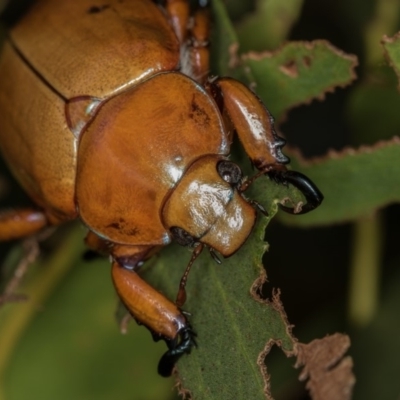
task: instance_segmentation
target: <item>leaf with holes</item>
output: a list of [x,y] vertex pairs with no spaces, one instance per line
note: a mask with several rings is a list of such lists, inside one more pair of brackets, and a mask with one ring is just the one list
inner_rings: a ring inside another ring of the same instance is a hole
[[255,78],[255,90],[268,107],[274,116],[278,119],[282,118],[286,111],[298,105],[308,103],[314,99],[323,99],[326,93],[332,92],[338,87],[344,87],[356,79],[354,70],[357,65],[357,59],[339,50],[323,39],[311,42],[290,42],[275,51],[259,53],[252,52],[242,55],[243,64],[248,67]]
[[[260,216],[251,236],[240,250],[228,259],[224,259],[221,265],[217,265],[211,256],[204,251],[192,267],[187,287],[188,300],[184,310],[191,313],[190,321],[197,334],[198,348],[192,350],[191,356],[183,356],[178,363],[178,381],[181,386],[192,393],[194,399],[220,400],[238,398],[264,399],[269,390],[264,361],[267,347],[278,341],[286,352],[292,351],[293,341],[285,315],[277,297],[272,302],[260,300],[257,293],[266,276],[261,261],[266,245],[263,240],[265,228],[277,210],[277,199],[283,197],[283,193],[290,195],[288,190],[265,178],[260,178],[248,194],[249,198],[256,199],[268,210],[269,217]],[[174,244],[163,250],[155,264],[146,267],[145,278],[171,299],[175,298],[185,264],[190,258],[190,252],[185,248]]]

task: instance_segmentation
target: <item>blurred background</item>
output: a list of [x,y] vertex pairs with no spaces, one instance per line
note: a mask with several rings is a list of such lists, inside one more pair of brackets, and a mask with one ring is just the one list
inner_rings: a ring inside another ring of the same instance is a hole
[[[26,303],[6,304],[0,311],[0,399],[22,400],[27,398],[54,399],[175,399],[174,381],[157,377],[155,366],[164,350],[164,343],[154,344],[146,329],[132,326],[128,335],[120,335],[114,316],[117,302],[109,275],[108,262],[102,260],[89,263],[82,262],[84,230],[73,225],[61,229],[44,243],[40,260],[30,270],[18,293],[23,293],[35,301],[27,309]],[[267,229],[266,238],[270,245],[265,261],[271,286],[280,288],[284,305],[296,337],[305,343],[335,332],[348,333],[352,343],[349,354],[353,357],[356,380],[354,399],[400,399],[400,321],[398,309],[400,302],[400,263],[399,228],[400,207],[390,198],[385,208],[374,209],[359,219],[306,229],[289,226],[276,217]],[[291,146],[299,148],[305,158],[323,157],[331,149],[339,151],[350,146],[356,148],[392,138],[400,132],[398,85],[394,71],[385,62],[379,42],[383,34],[392,36],[400,29],[400,2],[393,0],[306,0],[296,2],[302,10],[289,32],[288,40],[306,40],[325,39],[346,53],[358,55],[358,78],[352,85],[328,94],[323,101],[314,101],[291,110],[278,126]],[[285,358],[281,352],[273,350],[268,357],[268,369],[272,376],[272,392],[276,399],[298,400],[309,398],[303,384],[297,381],[298,371],[291,368],[295,360]],[[0,163],[0,208],[27,205],[29,201],[12,178],[5,165]],[[1,276],[0,287],[4,288],[23,250],[19,243],[1,243],[0,248]],[[227,0],[226,4],[233,22],[238,26],[264,2]],[[1,33],[16,20],[28,2],[22,0],[0,1]],[[258,39],[256,43],[244,43],[240,50],[271,50],[280,44]],[[55,272],[50,265],[60,265]],[[400,177],[392,186],[399,186]]]

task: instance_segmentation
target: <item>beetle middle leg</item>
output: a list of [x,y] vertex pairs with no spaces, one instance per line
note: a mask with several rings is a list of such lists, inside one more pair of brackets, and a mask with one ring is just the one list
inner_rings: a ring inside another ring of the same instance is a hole
[[158,370],[159,374],[163,376],[171,375],[174,364],[184,353],[190,353],[192,347],[196,345],[194,338],[195,335],[186,317],[176,304],[169,300],[141,278],[137,272],[146,260],[159,250],[161,246],[129,246],[115,245],[112,249],[112,255],[114,259],[112,266],[112,276],[115,288],[121,300],[135,320],[149,329],[155,340],[164,339],[169,349],[162,357],[159,363]]
[[117,292],[122,301],[137,322],[146,326],[151,332],[155,340],[161,339],[165,340],[169,349],[162,357],[159,363],[158,370],[159,374],[163,376],[170,376],[175,363],[184,353],[190,353],[192,347],[196,345],[194,338],[195,335],[187,319],[177,306],[166,298],[160,293],[147,283],[136,273],[134,269],[130,269],[114,259],[112,266],[112,277]]
[[25,209],[10,210],[0,211],[0,241],[4,241],[23,238],[37,233],[50,224],[44,212],[34,209],[25,208]]
[[[258,97],[243,84],[231,78],[218,78],[207,83],[206,87],[217,103],[221,111],[230,121],[240,140],[247,154],[255,167],[262,172],[255,177],[265,174],[278,183],[291,184],[301,191],[307,201],[299,212],[292,208],[281,206],[283,210],[289,213],[304,214],[319,206],[324,197],[313,182],[301,173],[294,171],[288,171],[285,166],[291,160],[282,153],[282,147],[286,144],[285,140],[277,135],[274,126],[274,121],[270,113]],[[241,191],[247,188],[245,183]]]
[[43,228],[51,225],[43,212],[35,209],[25,208],[16,210],[5,210],[0,212],[0,241],[5,241],[26,238],[22,243],[23,250],[23,254],[15,268],[12,276],[6,284],[4,290],[0,295],[0,306],[8,302],[25,300],[27,298],[23,295],[16,294],[17,289],[29,268],[35,261],[39,255],[39,249],[38,242],[46,238],[49,232]]

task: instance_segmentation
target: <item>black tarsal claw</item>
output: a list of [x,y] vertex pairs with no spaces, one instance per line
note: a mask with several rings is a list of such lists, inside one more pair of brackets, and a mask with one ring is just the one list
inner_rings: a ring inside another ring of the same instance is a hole
[[196,333],[192,331],[191,327],[188,325],[180,330],[179,334],[178,332],[179,341],[176,339],[172,341],[167,342],[169,349],[161,358],[158,365],[158,372],[162,377],[167,377],[171,376],[175,364],[183,354],[190,354],[192,347],[198,347],[195,339]]
[[286,185],[291,184],[299,190],[304,196],[307,202],[304,204],[299,212],[295,212],[294,208],[284,206],[280,204],[280,208],[284,211],[291,214],[304,214],[309,212],[313,210],[319,206],[324,198],[322,194],[316,186],[310,179],[300,172],[288,170],[284,171],[271,170],[267,174],[271,179],[278,183]]

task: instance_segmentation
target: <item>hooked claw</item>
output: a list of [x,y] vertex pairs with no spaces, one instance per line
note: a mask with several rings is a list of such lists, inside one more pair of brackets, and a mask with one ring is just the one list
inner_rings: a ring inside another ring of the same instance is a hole
[[301,211],[296,213],[294,208],[284,206],[280,204],[280,208],[284,211],[291,214],[304,214],[309,212],[318,207],[321,203],[324,198],[322,194],[313,182],[307,177],[302,173],[290,170],[270,170],[267,174],[270,178],[274,180],[278,183],[285,184],[291,184],[297,188],[304,196],[307,202],[302,206]]
[[195,339],[196,333],[192,331],[191,327],[188,323],[186,326],[179,331],[178,337],[174,341],[166,340],[169,349],[161,358],[158,365],[158,372],[161,376],[165,377],[169,377],[172,373],[175,364],[183,354],[190,354],[192,347],[198,347]]

